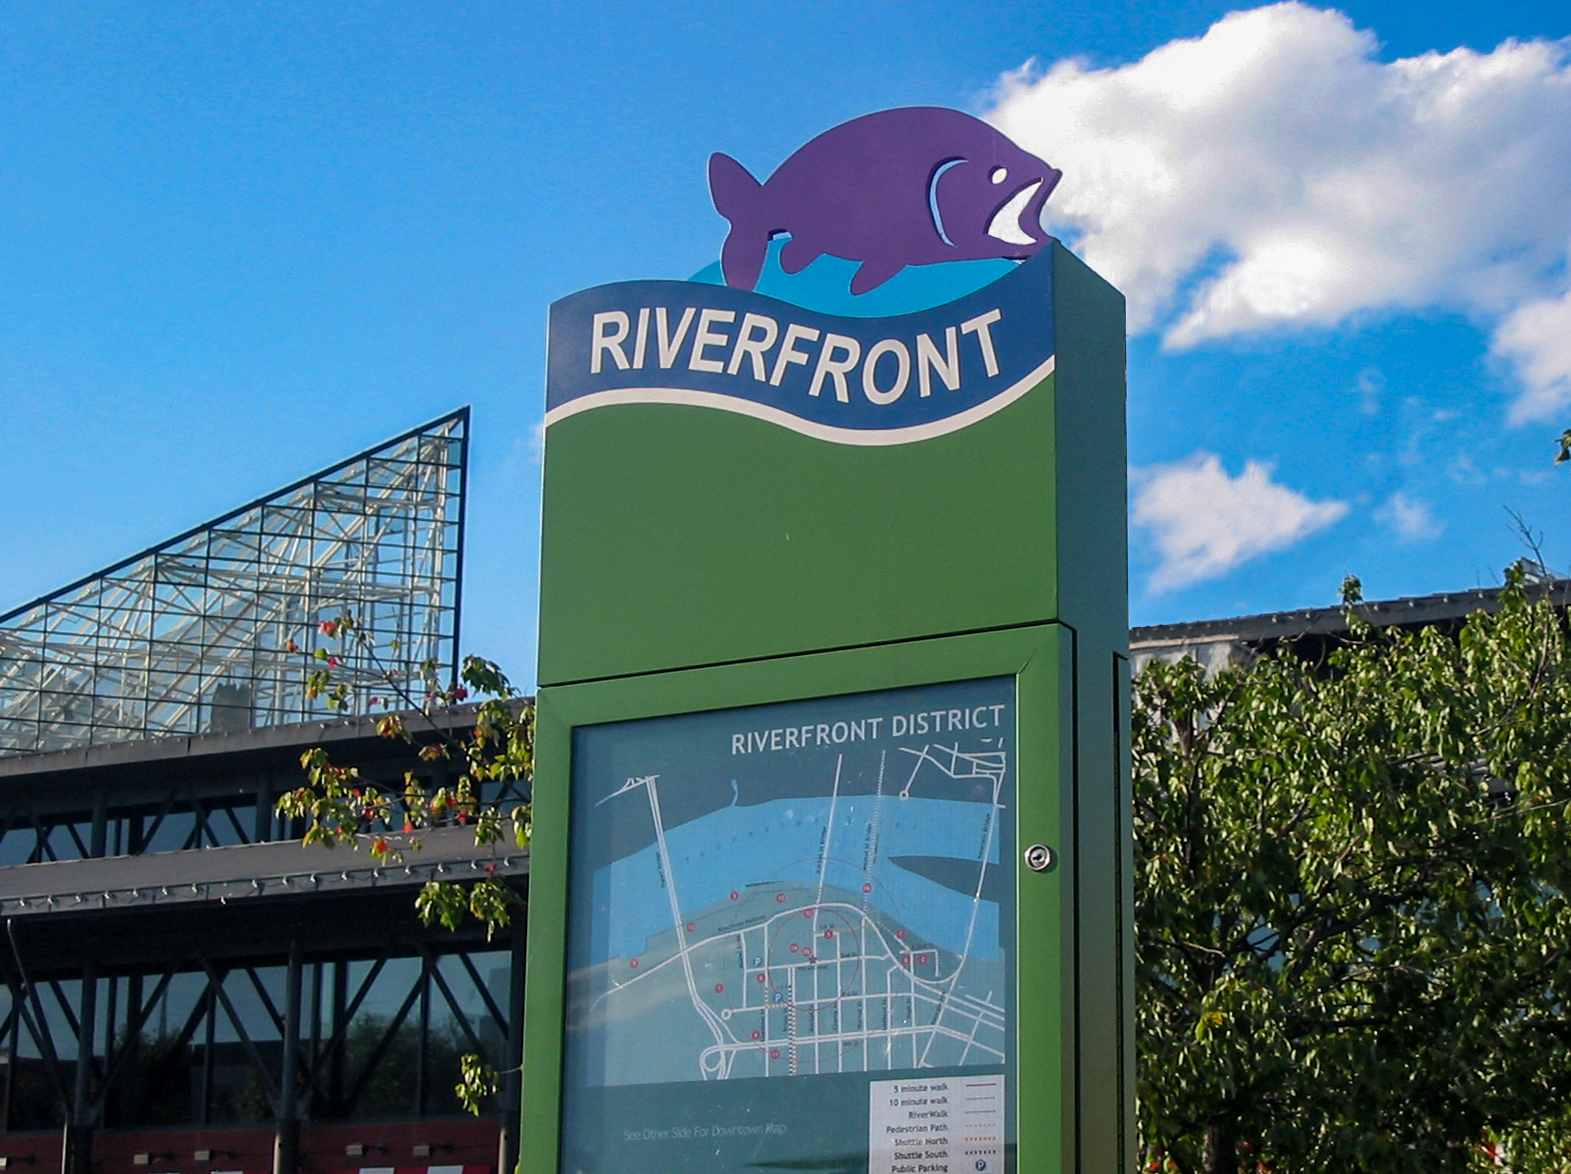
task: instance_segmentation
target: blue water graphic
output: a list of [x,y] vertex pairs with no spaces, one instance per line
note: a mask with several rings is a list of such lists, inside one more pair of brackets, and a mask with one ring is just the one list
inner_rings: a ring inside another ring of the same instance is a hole
[[[786,274],[779,264],[779,252],[789,238],[782,236],[771,241],[768,256],[755,292],[811,310],[851,317],[885,317],[915,312],[943,305],[976,291],[1012,272],[1019,262],[1000,259],[960,261],[908,267],[878,287],[861,295],[851,295],[848,283],[861,264],[825,254],[795,275]],[[718,285],[724,284],[719,261],[691,276],[690,281]]]
[[[879,814],[878,849],[870,877],[862,870],[868,830],[878,800],[871,794],[842,795],[834,804],[835,820],[824,884],[856,893],[871,879],[870,904],[884,910],[914,934],[947,949],[982,958],[998,957],[999,906],[984,901],[968,948],[965,936],[972,916],[972,898],[895,865],[888,858],[911,855],[977,861],[988,827],[989,805],[914,797],[902,801],[896,793],[885,793]],[[784,882],[816,888],[819,880],[819,848],[831,805],[830,799],[797,797],[742,808],[727,807],[666,832],[680,915],[687,920],[752,884]],[[594,873],[592,898],[597,908],[616,910],[615,917],[599,920],[606,933],[590,943],[591,964],[643,954],[648,938],[673,927],[673,915],[654,844]],[[992,866],[999,863],[998,833],[995,829],[987,858]]]

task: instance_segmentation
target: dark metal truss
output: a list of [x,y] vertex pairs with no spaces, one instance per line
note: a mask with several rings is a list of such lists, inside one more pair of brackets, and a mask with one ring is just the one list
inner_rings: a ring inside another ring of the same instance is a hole
[[[0,756],[173,735],[230,730],[308,720],[328,712],[322,699],[307,698],[304,681],[311,656],[319,646],[339,661],[335,671],[348,677],[374,670],[370,656],[319,630],[320,623],[350,612],[374,642],[380,664],[415,680],[426,662],[444,682],[452,677],[456,657],[468,412],[464,408],[0,617]],[[371,696],[361,692],[350,712],[365,712]]]
[[[262,968],[221,963],[198,954],[154,972],[104,977],[90,968],[68,982],[30,977],[13,957],[0,965],[0,1130],[51,1128],[68,1122],[83,1127],[237,1123],[233,1092],[239,1084],[253,1089],[252,1121],[302,1116],[328,1121],[385,1116],[390,1108],[404,1116],[450,1115],[459,1108],[452,1092],[458,1051],[472,1052],[501,1067],[517,1063],[518,1025],[496,1000],[467,951],[438,954],[419,945],[414,956],[383,954],[360,962],[364,973],[352,976],[349,961],[323,960]],[[144,1095],[151,1080],[179,1088],[185,1119],[149,1118]],[[385,1080],[393,1050],[401,1048],[396,1106],[369,1095],[373,1082]],[[166,1001],[182,975],[201,984],[183,1015],[170,1021]],[[399,1000],[392,1015],[365,1016],[365,1002],[374,989]],[[388,964],[396,959],[417,964],[389,987]],[[16,1078],[31,1071],[38,1077],[30,1097],[18,1094]],[[479,1008],[471,1013],[444,971],[443,962]],[[176,1082],[156,1066],[172,1061],[190,1070]],[[456,1039],[432,1031],[433,1019],[444,1019],[458,1029]],[[291,1059],[286,1058],[289,1023],[300,1024]],[[514,948],[512,966],[522,962]]]
[[[197,779],[171,779],[166,786],[141,785],[133,797],[109,787],[103,798],[43,788],[17,789],[8,802],[0,798],[0,868],[17,865],[255,844],[298,838],[303,832],[297,822],[275,814],[273,803],[278,792],[298,784],[301,774],[296,764],[275,771],[232,775],[221,773]],[[430,790],[451,783],[445,763],[418,762],[413,755],[362,768],[362,777],[394,791],[409,773]],[[529,799],[528,786],[516,780],[480,780],[475,788],[478,801],[507,813]],[[368,821],[362,831],[378,833],[401,830],[408,813],[402,801],[394,801],[388,820]],[[0,913],[11,911],[0,894]]]

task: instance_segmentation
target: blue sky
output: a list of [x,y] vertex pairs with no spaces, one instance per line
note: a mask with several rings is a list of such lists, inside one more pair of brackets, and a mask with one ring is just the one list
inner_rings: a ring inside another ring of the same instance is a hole
[[1378,597],[1489,584],[1522,549],[1507,510],[1527,519],[1553,568],[1571,569],[1566,476],[1550,466],[1551,438],[1570,422],[1571,70],[1564,3],[1388,3],[1239,10],[1217,3],[324,3],[61,3],[0,14],[0,447],[8,466],[0,524],[0,612],[462,403],[475,406],[465,645],[532,675],[543,339],[547,304],[567,292],[611,280],[687,276],[715,258],[725,228],[707,200],[705,161],[722,149],[762,175],[815,133],[870,109],[947,104],[988,116],[1065,172],[1047,223],[1130,294],[1132,617],[1140,624],[1328,604],[1350,570]]

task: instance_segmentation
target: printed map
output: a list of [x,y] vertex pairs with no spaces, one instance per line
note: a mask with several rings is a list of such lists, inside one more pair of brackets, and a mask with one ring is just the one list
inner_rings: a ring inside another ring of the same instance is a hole
[[1001,1067],[1006,1058],[1004,926],[1013,902],[1000,860],[1012,860],[1014,707],[1012,681],[1002,678],[603,727],[575,756],[575,834],[599,860],[574,905],[588,926],[576,936],[569,1016],[584,1079],[592,1086],[841,1073]]

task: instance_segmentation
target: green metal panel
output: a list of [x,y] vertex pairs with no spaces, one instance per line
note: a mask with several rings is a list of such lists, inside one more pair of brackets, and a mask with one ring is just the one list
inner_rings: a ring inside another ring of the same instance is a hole
[[[1053,456],[1040,443],[1052,430],[1053,380],[973,427],[926,442],[873,449],[825,443],[766,422],[698,407],[634,405],[583,413],[552,426],[546,460],[542,577],[540,681],[543,685],[919,637],[1041,620],[1054,614]],[[627,464],[608,466],[607,453],[629,453]]]
[[550,425],[545,453],[539,681],[546,685],[1051,620],[1075,609],[1117,641],[1127,641],[1124,544],[1123,313],[1121,296],[1059,245],[1049,258],[1055,295],[1051,311],[1058,372],[1003,410],[958,431],[914,443],[875,447],[829,443],[756,419],[683,404],[630,404],[584,412]]
[[538,694],[535,838],[532,850],[521,1174],[557,1174],[561,1096],[569,811],[572,730],[602,723],[996,676],[1015,676],[1018,690],[1017,844],[1047,843],[1060,853],[1060,865],[1048,874],[1018,870],[1017,939],[1020,945],[1016,1080],[1011,1092],[1023,1169],[1072,1169],[1074,1099],[1063,1094],[1076,1080],[1063,1042],[1074,1035],[1073,879],[1076,855],[1064,832],[1074,821],[1074,788],[1062,785],[1072,774],[1072,633],[1056,624],[544,689]]
[[1058,468],[1057,619],[1073,631],[1075,811],[1078,1002],[1074,1045],[1079,1131],[1074,1160],[1063,1168],[1095,1174],[1134,1169],[1132,899],[1127,895],[1132,875],[1128,763],[1119,750],[1117,716],[1127,711],[1127,468],[1124,422],[1124,324],[1122,296],[1065,251],[1055,258],[1055,315],[1058,358],[1057,449],[1063,455]]

